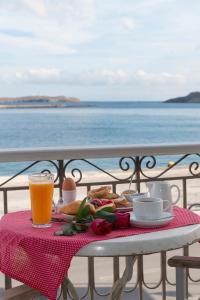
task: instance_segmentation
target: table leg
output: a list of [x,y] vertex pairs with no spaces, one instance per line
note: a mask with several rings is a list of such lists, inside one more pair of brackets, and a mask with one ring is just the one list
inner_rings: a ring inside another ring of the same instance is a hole
[[120,269],[119,264],[119,257],[113,257],[113,283],[115,283],[119,278],[119,274],[120,270],[118,269]]
[[[119,264],[119,257],[113,257],[113,286],[114,284],[117,280],[119,280],[120,267]],[[119,297],[115,300],[120,300],[120,295]]]
[[143,256],[141,255],[139,256],[138,257],[138,281],[139,295],[139,299],[142,300],[143,300],[143,279],[144,281],[143,274]]
[[113,286],[110,297],[110,300],[116,300],[120,298],[122,292],[125,287],[127,282],[131,280],[133,271],[133,265],[136,259],[136,256],[127,256],[126,259],[126,266],[123,274],[121,278],[116,281]]
[[88,260],[88,278],[89,286],[90,300],[94,300],[94,292],[95,288],[94,269],[94,257],[89,257]]
[[67,291],[71,292],[70,293],[70,294],[74,300],[80,300],[80,298],[74,286],[70,280],[65,275],[65,277],[62,283],[62,290],[63,300],[67,300]]

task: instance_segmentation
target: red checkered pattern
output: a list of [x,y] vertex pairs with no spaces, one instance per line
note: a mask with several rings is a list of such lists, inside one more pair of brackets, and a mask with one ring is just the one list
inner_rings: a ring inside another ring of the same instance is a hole
[[57,290],[70,266],[71,261],[74,255],[85,245],[94,241],[139,234],[175,228],[188,225],[196,224],[200,223],[200,216],[188,210],[175,207],[174,209],[175,217],[171,223],[162,228],[146,229],[132,227],[128,229],[114,230],[106,236],[98,236],[89,231],[85,233],[81,233],[74,236],[54,236],[53,233],[58,230],[61,224],[54,223],[52,227],[47,229],[38,229],[32,228],[30,219],[31,213],[26,211],[22,212],[10,213],[4,216],[0,222],[0,270],[7,275],[32,287],[39,290],[42,294],[46,296],[51,300],[56,300]]

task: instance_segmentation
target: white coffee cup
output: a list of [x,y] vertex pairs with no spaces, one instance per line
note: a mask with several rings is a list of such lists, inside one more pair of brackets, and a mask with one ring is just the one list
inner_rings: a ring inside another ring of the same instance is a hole
[[[162,216],[164,211],[167,211],[169,204],[170,206],[170,201],[166,200],[163,200],[159,198],[149,197],[145,197],[141,198],[135,199],[133,201],[133,211],[135,215],[136,218],[141,219],[152,220],[156,219],[160,219]],[[168,203],[168,205],[165,205],[165,209],[163,204]]]
[[133,196],[132,200],[140,199],[143,198],[147,198],[148,196],[148,192],[144,192],[142,193],[135,193]]

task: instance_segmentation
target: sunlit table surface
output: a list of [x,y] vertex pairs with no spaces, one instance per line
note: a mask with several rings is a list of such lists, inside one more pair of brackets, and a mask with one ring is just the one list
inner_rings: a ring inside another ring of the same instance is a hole
[[[174,250],[193,243],[200,240],[200,224],[196,224],[177,228],[153,232],[118,238],[111,239],[94,242],[87,245],[80,250],[75,256],[94,257],[113,257],[124,256],[126,259],[126,266],[122,277],[117,280],[114,284],[112,289],[111,294],[109,299],[116,300],[120,298],[121,294],[127,283],[132,277],[134,263],[136,259],[139,255],[151,254],[159,252],[164,251]],[[79,300],[78,293],[77,295],[75,290],[74,296],[75,300]],[[142,292],[140,290],[140,299],[143,299]]]
[[172,229],[159,231],[118,238],[93,242],[87,245],[80,250],[75,256],[112,256],[127,256],[134,255],[147,254],[177,249],[190,244],[194,243],[200,239],[200,224],[194,224],[196,225],[191,225]]

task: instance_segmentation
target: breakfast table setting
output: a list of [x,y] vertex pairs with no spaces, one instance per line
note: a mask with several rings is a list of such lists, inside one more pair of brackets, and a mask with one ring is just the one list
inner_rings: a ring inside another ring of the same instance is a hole
[[[156,197],[151,193],[139,193],[129,190],[120,195],[114,194],[109,186],[105,186],[95,189],[91,189],[83,199],[78,200],[76,194],[76,187],[71,178],[66,178],[63,183],[63,201],[52,211],[53,188],[54,183],[52,174],[30,174],[29,179],[31,210],[8,213],[0,220],[0,271],[8,276],[36,289],[50,300],[56,300],[58,288],[66,279],[74,299],[78,300],[79,296],[68,277],[68,272],[73,256],[96,257],[109,257],[122,256],[126,257],[126,266],[123,275],[114,284],[111,292],[110,299],[118,299],[127,282],[131,279],[134,262],[136,256],[175,249],[194,243],[200,239],[200,216],[192,211],[174,205],[171,195],[165,195],[165,199]],[[169,192],[170,187],[165,185],[164,190]],[[71,182],[71,186],[67,185],[67,181]]]

